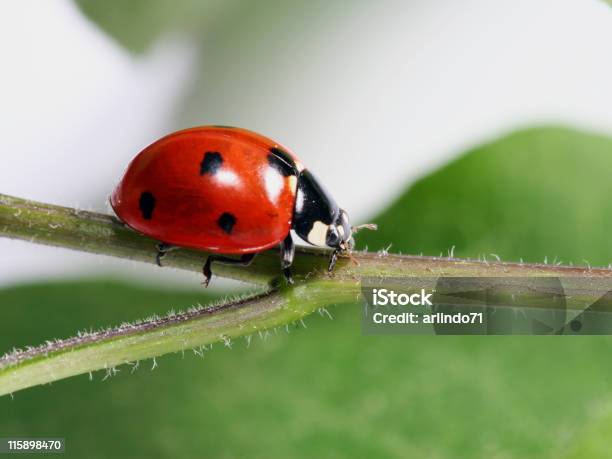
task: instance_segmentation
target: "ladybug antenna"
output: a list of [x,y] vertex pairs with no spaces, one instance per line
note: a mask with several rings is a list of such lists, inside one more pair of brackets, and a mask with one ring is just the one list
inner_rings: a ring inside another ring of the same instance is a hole
[[357,225],[359,226],[355,226],[351,227],[352,233],[356,233],[362,229],[374,230],[378,230],[378,225],[374,223],[366,223],[368,224]]

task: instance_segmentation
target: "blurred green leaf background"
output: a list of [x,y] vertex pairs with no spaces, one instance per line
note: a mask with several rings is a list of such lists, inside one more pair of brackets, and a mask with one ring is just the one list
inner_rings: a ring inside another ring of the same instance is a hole
[[[218,344],[201,357],[190,351],[157,359],[157,367],[145,360],[133,374],[127,365],[109,379],[103,372],[73,378],[0,398],[0,436],[65,436],[68,457],[352,458],[421,457],[444,458],[505,457],[608,457],[612,417],[612,344],[608,337],[517,337],[361,336],[358,304],[332,307],[333,320],[315,314],[306,320],[306,326],[272,332],[269,337],[233,341],[231,348]],[[358,235],[360,248],[431,255],[448,254],[453,246],[455,256],[494,259],[605,265],[612,261],[612,180],[612,138],[559,126],[545,126],[518,131],[472,150],[408,187],[386,210],[373,209],[371,220],[379,224],[380,231]],[[209,301],[217,295],[197,287],[189,291],[126,283],[114,278],[91,278],[21,285],[1,290],[0,351],[74,334],[78,329],[96,328]],[[183,1],[179,4],[161,1],[101,2],[78,0],[81,10],[119,43],[135,53],[143,53],[160,35],[180,28],[184,34],[198,30],[222,2]],[[196,110],[197,101],[188,101],[186,111]],[[270,11],[283,7],[269,2]]]

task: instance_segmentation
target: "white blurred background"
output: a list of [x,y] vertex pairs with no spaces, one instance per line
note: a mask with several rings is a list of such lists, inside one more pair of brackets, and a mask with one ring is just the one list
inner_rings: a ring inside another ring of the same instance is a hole
[[[270,2],[215,1],[208,17],[196,27],[171,27],[141,54],[128,51],[87,18],[71,1],[4,0],[0,6],[0,156],[0,193],[70,206],[110,212],[106,199],[131,157],[153,140],[170,131],[198,124],[229,124],[259,131],[290,147],[327,186],[358,222],[378,212],[410,183],[474,145],[527,124],[557,122],[605,132],[612,132],[612,9],[601,0],[454,0],[297,2],[291,7],[276,7]],[[0,285],[43,278],[114,273],[137,278],[163,277],[166,281],[194,283],[195,275],[160,270],[155,267],[0,238]]]

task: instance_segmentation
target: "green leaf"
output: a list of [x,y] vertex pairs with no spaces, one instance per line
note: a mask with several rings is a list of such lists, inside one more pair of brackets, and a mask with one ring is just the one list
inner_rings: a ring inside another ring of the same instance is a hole
[[371,220],[379,224],[379,231],[359,233],[358,240],[360,245],[376,251],[392,243],[392,251],[396,252],[446,256],[454,245],[454,256],[475,258],[481,255],[493,260],[495,254],[505,261],[553,262],[558,261],[607,266],[612,260],[612,156],[612,141],[609,137],[558,127],[549,127],[521,131],[475,149],[410,187],[384,214]]
[[[315,314],[302,326],[261,338],[234,341],[231,349],[217,345],[202,358],[188,352],[157,359],[157,369],[147,360],[132,375],[128,366],[103,382],[104,372],[73,378],[0,398],[0,431],[3,435],[66,436],[68,457],[193,457],[427,457],[450,458],[487,457],[544,457],[552,450],[566,450],[567,437],[592,423],[592,407],[609,398],[611,344],[608,337],[555,338],[537,337],[362,336],[356,305],[330,309],[333,319]],[[612,168],[612,139],[562,128],[524,130],[475,150],[409,188],[388,211],[373,220],[380,224],[379,232],[358,235],[373,249],[393,243],[392,250],[438,254],[456,244],[455,254],[470,256],[493,252],[504,258],[542,261],[544,257],[608,264],[612,251],[605,234],[612,234],[609,172]],[[129,286],[108,281],[17,286],[0,292],[0,350],[66,335],[88,326],[108,325],[208,300],[205,291],[184,292]]]
[[576,426],[571,437],[562,444],[556,457],[567,459],[598,458],[608,458],[612,457],[610,450],[610,440],[612,433],[612,405],[609,398],[591,403],[589,416],[584,425],[580,425]]

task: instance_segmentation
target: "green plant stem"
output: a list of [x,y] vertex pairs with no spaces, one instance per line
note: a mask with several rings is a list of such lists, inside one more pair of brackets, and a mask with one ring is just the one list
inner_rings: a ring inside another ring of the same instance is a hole
[[[594,301],[601,295],[602,288],[596,281],[612,281],[612,271],[605,269],[465,260],[442,257],[425,257],[392,255],[384,253],[354,252],[354,263],[347,257],[341,257],[333,274],[328,274],[326,268],[330,251],[312,248],[298,248],[294,267],[296,284],[290,287],[269,287],[278,283],[280,271],[278,251],[272,250],[261,253],[249,267],[215,265],[215,275],[268,286],[267,291],[250,297],[208,308],[201,308],[164,317],[48,343],[38,347],[13,351],[0,358],[0,395],[11,393],[25,388],[100,369],[112,370],[115,366],[210,344],[219,341],[228,343],[235,338],[296,322],[312,312],[332,304],[355,302],[359,298],[361,281],[367,278],[410,277],[526,277],[549,276],[592,280],[592,287],[574,291],[571,297],[576,303]],[[138,234],[126,227],[114,217],[0,195],[0,236],[93,253],[152,263],[156,262],[156,241]],[[163,261],[165,266],[200,272],[207,253],[193,250],[176,250],[167,254]],[[517,286],[508,284],[507,289],[511,294]]]
[[42,346],[8,354],[0,362],[0,395],[12,393],[25,388],[104,368],[110,373],[117,365],[128,364],[136,365],[138,361],[169,353],[196,349],[220,341],[228,346],[232,346],[232,339],[241,336],[257,336],[269,329],[294,322],[309,314],[312,310],[347,298],[346,293],[317,282],[307,288],[301,286],[288,292],[284,291],[268,292],[214,307],[200,308],[160,318],[154,318],[138,323],[92,333],[83,334],[69,339],[50,342]]

